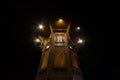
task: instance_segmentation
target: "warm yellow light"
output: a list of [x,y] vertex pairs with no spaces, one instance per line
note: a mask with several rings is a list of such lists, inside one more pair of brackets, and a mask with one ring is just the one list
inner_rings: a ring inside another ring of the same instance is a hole
[[63,22],[63,20],[61,19],[59,19],[59,22]]
[[39,29],[43,29],[43,25],[39,25]]
[[78,39],[78,42],[76,43],[83,43],[83,40],[82,39]]
[[38,38],[34,41],[36,42],[40,42],[40,40]]
[[47,49],[51,46],[49,45],[47,45],[46,48]]
[[56,24],[59,26],[63,25],[64,23],[65,22],[61,19],[59,19]]

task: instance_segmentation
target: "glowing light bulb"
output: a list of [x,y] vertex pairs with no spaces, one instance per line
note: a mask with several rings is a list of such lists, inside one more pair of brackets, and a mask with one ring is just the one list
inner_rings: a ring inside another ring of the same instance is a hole
[[80,27],[77,27],[77,30],[80,30]]
[[39,25],[39,29],[43,30],[41,29],[43,29],[43,25]]
[[79,38],[77,42],[78,43],[83,43],[83,40]]
[[38,38],[34,41],[38,43],[39,42],[41,41],[39,40]]
[[59,22],[62,22],[64,20],[60,19],[59,18]]

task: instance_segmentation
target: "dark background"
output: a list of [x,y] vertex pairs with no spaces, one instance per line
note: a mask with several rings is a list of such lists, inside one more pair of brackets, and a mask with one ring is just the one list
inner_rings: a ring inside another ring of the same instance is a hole
[[[6,16],[3,16],[4,25],[5,25],[7,21],[7,24],[10,25],[5,28],[7,33],[6,32],[5,37],[7,37],[7,41],[9,38],[9,44],[8,42],[7,47],[5,46],[6,49],[3,51],[7,53],[8,54],[4,54],[5,58],[2,64],[2,74],[6,75],[2,77],[5,79],[12,80],[34,80],[37,70],[38,67],[41,54],[41,50],[37,49],[34,44],[32,38],[32,33],[36,23],[40,21],[40,19],[44,16],[65,16],[72,17],[78,21],[84,30],[86,32],[88,41],[86,46],[83,50],[78,52],[78,56],[80,61],[84,79],[87,80],[106,80],[109,72],[108,62],[106,60],[108,59],[105,57],[104,48],[104,27],[99,25],[98,23],[102,23],[101,15],[97,9],[100,9],[98,8],[94,9],[94,6],[89,6],[84,5],[83,6],[81,2],[63,1],[31,1],[21,1],[15,2],[9,1],[7,7],[8,11],[4,14]],[[6,73],[7,70],[7,75]]]

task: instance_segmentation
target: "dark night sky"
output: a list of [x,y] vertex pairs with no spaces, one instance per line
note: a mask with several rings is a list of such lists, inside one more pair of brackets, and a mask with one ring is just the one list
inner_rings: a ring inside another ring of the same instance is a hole
[[[49,1],[49,2],[44,1],[42,2],[38,1],[38,2],[33,1],[25,2],[19,1],[21,2],[10,2],[8,6],[9,14],[6,15],[9,26],[8,31],[10,36],[9,40],[10,39],[9,47],[6,48],[11,52],[4,55],[7,55],[7,60],[4,61],[8,64],[2,63],[6,65],[6,66],[2,66],[3,70],[5,70],[7,69],[8,73],[8,77],[6,77],[10,80],[34,80],[39,63],[41,52],[41,51],[36,48],[33,43],[32,38],[32,32],[34,27],[36,23],[40,21],[40,19],[44,16],[66,16],[71,17],[77,20],[85,31],[88,37],[88,43],[86,47],[81,51],[81,55],[79,51],[78,55],[81,65],[81,67],[85,80],[101,80],[106,79],[107,73],[106,68],[108,68],[106,63],[105,60],[106,59],[104,55],[105,55],[104,50],[104,34],[103,30],[100,29],[99,24],[97,24],[100,20],[99,21],[100,16],[96,14],[96,11],[92,10],[92,6],[89,10],[86,8],[84,10],[84,12],[82,7],[86,7],[84,6],[78,6],[81,4],[77,4],[77,1],[74,7],[73,6],[72,2],[68,4],[67,2],[65,3],[62,2],[60,3],[57,1],[53,3]],[[5,74],[6,74],[4,71],[2,72]],[[8,65],[9,66],[8,68],[6,67]],[[102,25],[101,28],[103,28]]]

